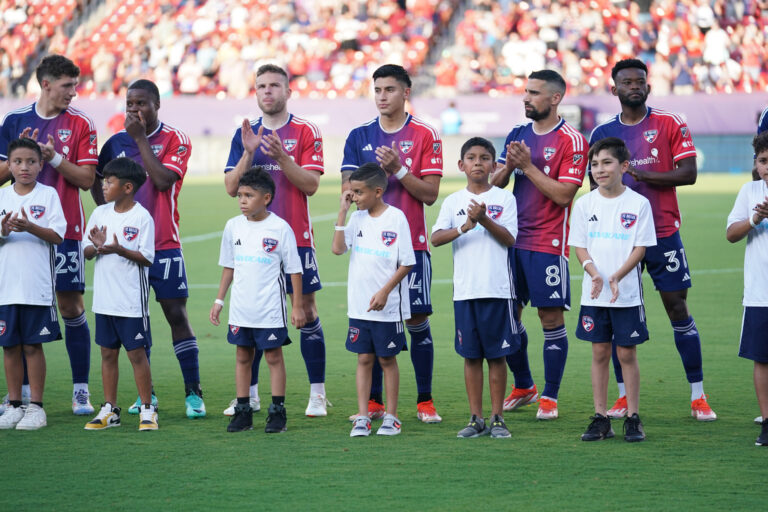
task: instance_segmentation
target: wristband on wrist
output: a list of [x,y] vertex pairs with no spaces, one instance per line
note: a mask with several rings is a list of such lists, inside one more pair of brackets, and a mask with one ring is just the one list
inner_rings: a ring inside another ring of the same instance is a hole
[[408,173],[408,169],[404,166],[402,166],[398,172],[394,175],[398,180],[402,180],[404,176]]
[[463,229],[462,231],[462,226],[458,226],[457,228],[457,232],[459,236],[463,235],[464,233]]
[[214,298],[214,303],[222,307],[226,304],[225,303],[223,300],[216,298],[215,300]]
[[63,156],[59,153],[55,152],[53,157],[49,162],[52,167],[57,168],[59,167],[63,160]]
[[755,223],[754,220],[754,214],[751,214],[749,218],[749,223],[752,228],[754,228],[756,227],[758,223]]
[[583,269],[586,269],[586,266],[591,263],[593,263],[593,260],[591,259],[586,259],[582,264]]
[[341,226],[335,225],[334,227],[335,231],[345,231],[346,227],[345,226]]

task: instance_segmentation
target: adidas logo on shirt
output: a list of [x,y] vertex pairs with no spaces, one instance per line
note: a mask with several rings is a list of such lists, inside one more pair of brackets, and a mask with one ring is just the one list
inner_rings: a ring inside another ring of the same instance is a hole
[[357,237],[363,237],[362,231],[360,230],[357,235]]
[[639,337],[639,333],[637,331],[633,331],[631,335],[629,336],[632,338]]
[[187,288],[186,283],[181,283],[178,287],[177,289],[180,290],[186,290]]
[[394,342],[390,342],[387,346],[387,348],[391,349],[396,348],[396,344]]
[[507,341],[508,340],[504,339],[502,344],[501,347],[502,349],[507,348],[511,347],[510,346]]
[[560,299],[561,297],[557,291],[555,291],[548,297],[551,299]]
[[116,158],[126,157],[125,151],[123,151],[119,154],[118,154]]
[[317,284],[319,281],[318,277],[316,276],[314,276],[312,280],[310,282],[311,286],[313,284]]
[[371,144],[370,143],[366,145],[362,148],[362,151],[372,151],[373,149]]
[[274,334],[273,332],[267,339],[269,340],[267,341],[275,341],[277,338]]
[[597,222],[598,220],[597,216],[596,215],[592,215],[588,220],[590,222]]
[[144,339],[143,335],[141,333],[137,333],[137,334],[134,339],[136,340],[140,340]]
[[233,244],[236,246],[240,246],[242,245],[240,239],[239,239]]
[[43,327],[41,331],[40,330],[39,335],[47,335],[51,334],[47,327]]
[[460,216],[465,216],[466,214],[465,210],[463,209],[462,209],[455,215]]
[[78,283],[80,282],[78,277],[76,276],[72,279],[71,283]]
[[683,277],[682,281],[686,281],[690,280],[690,277],[688,273],[686,272]]

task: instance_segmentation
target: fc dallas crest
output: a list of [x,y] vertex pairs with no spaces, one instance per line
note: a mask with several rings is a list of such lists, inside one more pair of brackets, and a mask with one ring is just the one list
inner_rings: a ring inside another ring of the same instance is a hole
[[283,145],[287,153],[293,151],[297,144],[297,140],[295,139],[286,139],[283,141]]
[[34,219],[40,219],[44,214],[46,210],[45,206],[39,205],[30,205],[29,208],[30,213]]
[[622,226],[627,229],[631,228],[635,223],[637,219],[637,215],[630,213],[622,213],[620,217]]
[[643,132],[643,135],[645,139],[648,143],[651,143],[655,141],[658,133],[658,131],[654,129],[655,130],[647,130]]
[[131,241],[133,241],[137,236],[139,232],[139,229],[134,227],[126,226],[123,229],[123,234],[126,240]]
[[594,321],[591,316],[585,315],[583,316],[582,317],[582,326],[586,332],[590,332],[593,330],[594,326]]
[[262,242],[264,251],[268,253],[270,253],[274,251],[274,249],[278,246],[278,242],[276,239],[270,238],[263,238]]
[[355,327],[350,327],[349,330],[349,339],[351,343],[355,343],[358,339],[359,335],[359,329]]
[[385,246],[389,247],[396,241],[397,237],[397,233],[392,231],[382,231],[381,236],[382,242],[383,242]]

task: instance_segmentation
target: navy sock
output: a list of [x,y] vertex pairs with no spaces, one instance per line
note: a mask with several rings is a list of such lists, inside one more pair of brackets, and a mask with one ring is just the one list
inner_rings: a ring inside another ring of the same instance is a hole
[[623,373],[619,359],[618,360],[616,345],[612,342],[612,360],[614,372],[616,379],[616,383],[623,383],[624,381],[623,377]]
[[530,369],[527,350],[528,346],[528,339],[527,332],[522,322],[517,321],[517,326],[518,332],[520,335],[520,350],[506,357],[507,364],[514,377],[514,387],[521,389],[528,389],[534,386],[534,383]]
[[372,370],[372,374],[371,397],[375,394],[382,397],[383,389],[383,371],[381,366],[377,358],[375,358],[374,363]]
[[79,316],[74,318],[63,318],[65,329],[65,344],[69,356],[72,374],[72,379],[73,383],[88,383],[89,379],[91,348],[90,337],[90,332],[85,313],[83,313]]
[[272,396],[272,403],[279,406],[283,406],[285,401],[285,396]]
[[199,372],[198,351],[199,353],[196,337],[185,339],[172,342],[175,354],[179,363],[185,384],[185,387],[199,387],[200,379]]
[[429,319],[418,325],[406,325],[411,337],[410,354],[416,379],[418,394],[431,394],[434,354],[434,346],[432,340]]
[[27,368],[27,364],[26,359],[23,353],[22,354],[22,360],[24,372],[23,375],[23,385],[29,385],[28,373]]
[[247,395],[246,397],[237,397],[237,404],[242,405],[246,405],[250,403],[250,399]]
[[251,380],[250,385],[253,386],[259,383],[259,373],[260,363],[263,355],[263,351],[256,349],[255,352],[251,370]]
[[701,345],[699,334],[694,320],[690,315],[688,319],[681,321],[672,321],[671,324],[673,328],[675,344],[680,355],[686,374],[687,378],[690,383],[699,382],[703,380]]
[[545,386],[541,396],[557,399],[567,357],[568,347],[567,333],[564,325],[551,329],[543,329],[544,333],[544,338],[543,353],[545,376]]
[[383,394],[381,393],[371,393],[369,399],[374,401],[379,404],[383,405]]
[[325,370],[326,360],[324,335],[320,319],[316,318],[313,322],[307,323],[304,327],[300,329],[300,345],[302,356],[304,360],[310,384],[325,382]]

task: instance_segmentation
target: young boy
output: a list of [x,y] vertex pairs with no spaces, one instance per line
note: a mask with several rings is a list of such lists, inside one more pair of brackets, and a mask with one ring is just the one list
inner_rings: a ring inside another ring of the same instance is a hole
[[[15,181],[13,185],[0,189],[0,284],[0,344],[3,348],[5,369],[9,400],[8,406],[0,418],[0,429],[36,430],[47,425],[46,413],[43,409],[43,395],[46,367],[42,344],[61,338],[53,289],[54,285],[55,245],[61,243],[66,229],[66,222],[58,194],[54,188],[37,182],[37,178],[42,169],[43,159],[41,149],[34,140],[23,138],[10,142],[8,150],[9,169]],[[27,407],[22,408],[22,383],[24,372],[22,354],[26,359],[31,391],[31,401]]]
[[253,429],[249,391],[252,365],[256,349],[262,350],[270,370],[272,400],[266,421],[265,433],[280,433],[286,431],[286,416],[285,401],[286,375],[282,347],[291,343],[287,333],[285,275],[289,275],[295,293],[290,320],[294,327],[301,328],[305,323],[302,288],[302,267],[293,230],[284,220],[267,210],[275,195],[275,183],[269,174],[258,166],[250,169],[240,178],[237,193],[238,201],[242,215],[232,218],[226,223],[222,238],[219,263],[223,268],[218,294],[211,309],[209,319],[215,325],[220,325],[220,315],[228,289],[232,284],[232,296],[230,301],[228,342],[236,346],[236,382],[237,402],[233,416],[227,428],[228,433]]
[[135,194],[146,180],[146,173],[141,166],[129,158],[121,157],[110,162],[103,170],[103,190],[106,204],[97,207],[91,215],[86,228],[88,239],[84,247],[84,255],[88,260],[95,259],[93,305],[96,325],[95,342],[101,347],[102,365],[102,379],[105,401],[95,418],[85,425],[85,430],[100,430],[120,426],[120,409],[117,405],[117,396],[119,369],[118,360],[122,344],[132,365],[136,384],[141,401],[139,431],[158,430],[157,406],[152,404],[151,395],[152,388],[151,373],[146,351],[152,345],[148,306],[148,273],[155,256],[155,224],[149,212],[135,200]]
[[624,376],[628,406],[627,417],[624,424],[624,439],[629,442],[644,441],[645,435],[638,413],[639,387],[639,370],[635,347],[648,339],[642,296],[641,269],[639,264],[647,248],[656,244],[652,213],[649,201],[623,184],[622,177],[629,168],[630,153],[621,139],[611,137],[600,140],[591,147],[588,154],[593,176],[599,187],[576,201],[571,218],[571,229],[569,241],[585,271],[582,289],[581,308],[576,333],[577,338],[592,342],[592,380],[595,414],[581,440],[588,441],[601,440],[615,436],[606,409],[608,376],[612,342],[616,344],[618,356]]
[[[356,377],[358,413],[350,433],[350,437],[369,436],[371,428],[371,419],[368,415],[368,404],[371,386],[371,371],[377,357],[383,370],[385,391],[387,396],[385,414],[377,435],[398,435],[401,430],[401,423],[397,416],[399,373],[396,356],[405,346],[403,321],[410,318],[410,304],[408,290],[401,282],[415,263],[408,221],[402,211],[383,202],[382,197],[387,187],[387,174],[376,163],[365,163],[350,175],[350,188],[343,192],[332,245],[333,254],[340,255],[351,249],[348,279],[348,305],[349,329],[346,345],[347,350],[358,354]],[[353,201],[358,209],[351,215],[349,223],[345,228],[346,216]]]
[[761,415],[761,432],[755,442],[756,446],[768,446],[768,222],[764,222],[768,215],[768,132],[763,132],[753,139],[756,171],[759,179],[743,185],[737,196],[734,206],[728,217],[726,237],[729,242],[734,243],[747,238],[744,262],[744,286],[743,303],[744,309],[739,352],[739,356],[754,361],[754,384]]
[[[495,149],[487,139],[473,137],[463,144],[458,167],[467,177],[467,187],[450,195],[443,201],[438,218],[432,229],[431,243],[436,247],[452,241],[454,274],[455,351],[464,358],[464,375],[471,415],[469,424],[457,433],[459,438],[473,438],[489,434],[495,438],[509,438],[510,434],[503,420],[503,402],[507,376],[505,357],[519,349],[520,341],[513,315],[510,279],[499,279],[499,272],[507,267],[508,248],[514,244],[517,233],[517,215],[515,199],[511,192],[490,185],[489,176],[494,169]],[[483,376],[483,358],[488,361],[492,415],[489,429],[482,413]]]

